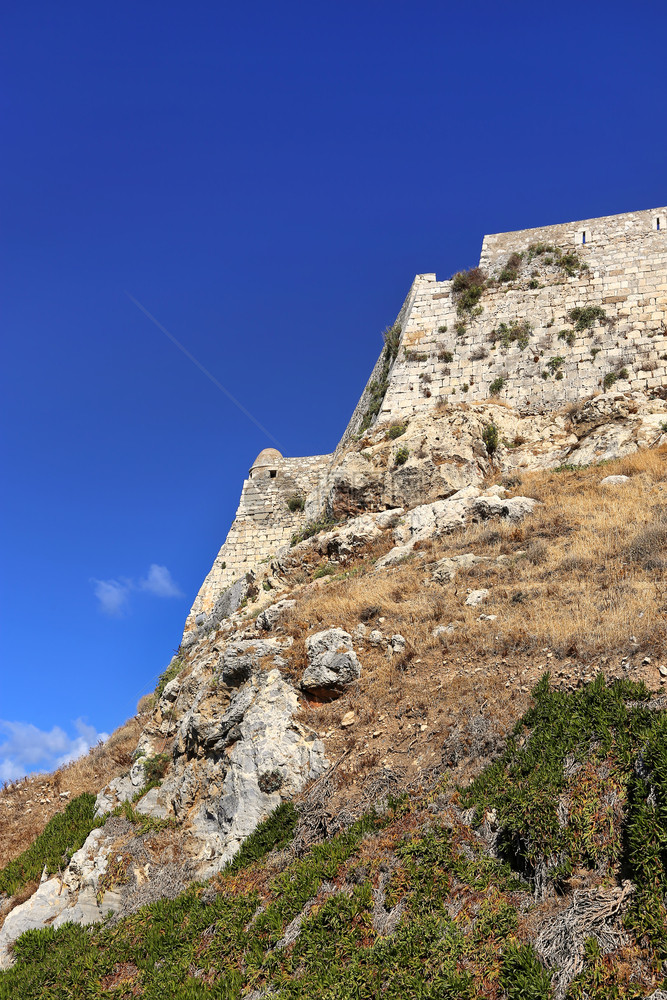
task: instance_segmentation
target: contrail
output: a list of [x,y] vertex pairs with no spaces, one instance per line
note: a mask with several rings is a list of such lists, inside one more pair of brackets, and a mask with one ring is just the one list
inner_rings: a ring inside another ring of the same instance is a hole
[[134,297],[128,291],[124,292],[128,297],[155,325],[158,329],[166,335],[169,339],[215,386],[224,393],[229,400],[265,435],[282,450],[282,446],[258,420],[223,386],[216,377],[205,368],[159,321]]

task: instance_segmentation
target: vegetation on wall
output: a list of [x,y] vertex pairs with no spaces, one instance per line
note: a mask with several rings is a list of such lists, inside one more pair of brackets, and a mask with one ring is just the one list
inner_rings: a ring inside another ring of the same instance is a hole
[[378,378],[371,381],[368,387],[369,399],[359,430],[360,434],[364,433],[371,425],[380,411],[388,387],[390,369],[398,353],[401,334],[401,325],[397,323],[383,332],[384,346],[381,358],[381,370]]
[[465,271],[457,272],[452,279],[452,292],[459,315],[475,313],[487,283],[487,278],[483,270],[478,266]]

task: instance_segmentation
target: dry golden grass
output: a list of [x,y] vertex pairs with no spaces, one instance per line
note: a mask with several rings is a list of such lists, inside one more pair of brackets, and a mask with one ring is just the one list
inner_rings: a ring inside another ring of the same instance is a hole
[[[149,717],[144,714],[133,717],[113,732],[107,741],[92,748],[86,755],[50,774],[34,775],[6,785],[0,792],[0,867],[4,866],[28,847],[42,831],[51,817],[64,809],[68,802],[84,792],[95,794],[113,778],[127,771],[141,731]],[[61,799],[60,794],[67,791],[70,795]]]
[[[608,676],[622,675],[624,657],[631,675],[657,689],[661,679],[656,667],[667,661],[667,448],[636,454],[601,467],[572,471],[527,473],[514,493],[538,498],[542,504],[520,524],[491,520],[422,546],[407,563],[375,573],[371,565],[387,544],[349,565],[353,572],[347,580],[326,579],[302,588],[286,627],[295,640],[290,655],[290,673],[296,682],[306,666],[305,638],[313,632],[338,625],[353,633],[358,623],[381,630],[386,638],[398,632],[408,640],[404,654],[387,655],[386,644],[376,648],[366,640],[355,642],[362,664],[362,680],[335,702],[304,701],[303,719],[327,737],[327,753],[346,756],[341,768],[341,790],[348,796],[371,769],[401,767],[406,781],[440,761],[443,738],[464,719],[483,711],[504,731],[526,707],[530,689],[546,668],[557,684],[574,685],[592,678],[600,669]],[[490,557],[443,585],[430,581],[435,560],[464,552]],[[478,608],[464,605],[468,590],[488,588],[490,598]],[[611,473],[629,475],[629,482],[613,487],[600,487],[600,480]],[[340,719],[352,709],[357,721],[350,731],[340,729]],[[454,630],[435,639],[432,634],[436,626],[452,624]],[[480,620],[480,614],[497,616],[494,621]]]

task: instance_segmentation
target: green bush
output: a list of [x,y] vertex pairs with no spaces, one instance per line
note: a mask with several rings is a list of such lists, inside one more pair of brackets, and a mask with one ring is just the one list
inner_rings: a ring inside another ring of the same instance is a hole
[[493,455],[496,451],[499,445],[499,435],[497,427],[492,423],[487,425],[484,429],[482,437],[488,454]]
[[43,831],[29,847],[0,871],[0,891],[12,896],[26,884],[39,879],[45,866],[49,874],[54,874],[68,864],[71,857],[83,844],[90,832],[96,827],[102,825],[103,820],[94,819],[95,795],[84,793],[68,803],[63,813],[57,814],[50,819]]
[[320,517],[309,522],[299,531],[293,534],[290,543],[293,546],[323,531],[327,531],[332,529],[340,522],[323,514]]
[[407,424],[393,424],[388,430],[385,437],[389,440],[394,440],[404,434],[407,428]]
[[[169,754],[164,753],[153,755],[145,758],[141,760],[144,770],[145,782],[154,786],[157,783],[163,778],[171,759]],[[145,789],[141,789],[141,794],[145,794]]]
[[491,395],[498,395],[502,389],[505,383],[505,379],[502,377],[498,377],[491,383],[489,391]]
[[513,320],[508,324],[503,322],[495,329],[491,332],[491,340],[495,343],[499,342],[503,348],[508,348],[515,342],[522,351],[528,345],[532,331],[532,325],[526,320]]
[[398,449],[394,456],[394,467],[400,466],[406,463],[408,459],[410,453],[408,448],[404,446]]
[[575,326],[575,330],[581,332],[591,328],[596,321],[603,323],[606,319],[605,311],[600,306],[587,306],[585,307],[576,307],[569,311],[568,317]]
[[336,567],[332,565],[327,563],[320,566],[314,571],[312,578],[314,580],[329,576],[335,575],[336,571]]
[[457,272],[452,279],[452,289],[457,305],[457,311],[460,315],[466,312],[470,313],[475,309],[484,291],[487,281],[486,276],[479,266],[465,271]]
[[299,494],[292,494],[287,500],[287,505],[290,512],[294,513],[303,511],[305,507],[305,497]]
[[159,700],[166,686],[169,682],[177,677],[183,667],[183,663],[180,657],[176,656],[172,660],[166,669],[159,677],[157,685],[154,692],[156,700]]
[[547,366],[553,374],[564,364],[564,358],[560,356],[554,356],[547,362]]

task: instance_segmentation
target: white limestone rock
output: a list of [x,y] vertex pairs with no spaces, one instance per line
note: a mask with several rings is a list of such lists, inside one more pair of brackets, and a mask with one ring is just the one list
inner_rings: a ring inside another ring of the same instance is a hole
[[490,595],[490,590],[483,588],[478,590],[473,590],[467,597],[465,601],[465,606],[477,606],[487,600]]
[[271,631],[279,621],[284,612],[294,607],[296,603],[294,600],[284,599],[264,609],[257,617],[255,621],[255,628],[261,631]]
[[301,682],[302,689],[312,693],[333,697],[361,676],[361,665],[352,647],[352,638],[348,632],[338,628],[333,628],[315,634],[306,639],[306,646],[309,664],[304,672]]

